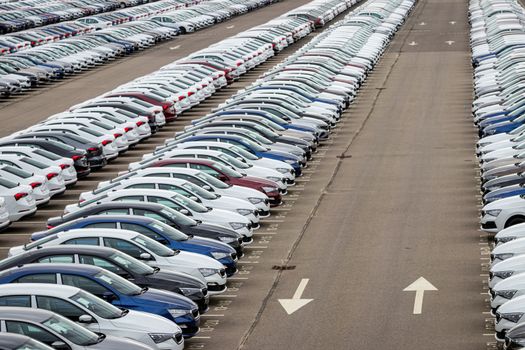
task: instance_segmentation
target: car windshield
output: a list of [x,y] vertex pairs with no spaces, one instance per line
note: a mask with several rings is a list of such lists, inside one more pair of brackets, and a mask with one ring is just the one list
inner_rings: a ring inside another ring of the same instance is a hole
[[234,167],[243,169],[247,169],[251,167],[253,167],[252,166],[241,161],[233,157],[223,153],[224,154],[219,155],[218,157],[227,163],[232,164]]
[[46,328],[50,329],[59,334],[73,343],[80,346],[87,346],[99,343],[99,336],[87,329],[83,327],[78,325],[71,321],[61,316],[55,315],[43,322],[42,323]]
[[231,186],[221,181],[210,175],[203,172],[200,172],[195,176],[202,180],[210,184],[214,187],[221,189],[226,189],[230,187],[232,187]]
[[109,256],[109,260],[114,262],[123,267],[127,270],[140,275],[150,275],[154,273],[155,269],[148,265],[126,254],[118,252],[113,254]]
[[217,199],[219,196],[215,194],[205,190],[200,187],[189,182],[187,182],[182,185],[182,187],[193,193],[198,195],[200,197],[210,200]]
[[95,279],[101,281],[106,285],[110,286],[119,292],[126,295],[138,295],[142,293],[142,289],[136,285],[121,277],[108,271],[105,270],[98,273],[94,276]]
[[195,226],[196,224],[195,220],[192,219],[183,214],[182,214],[177,211],[167,207],[165,207],[165,208],[161,210],[161,213],[177,223],[184,226]]
[[193,211],[201,213],[208,212],[208,209],[200,204],[181,195],[176,195],[171,198],[183,206],[188,208]]
[[32,174],[21,169],[16,168],[11,166],[4,166],[1,170],[16,176],[22,178],[26,179],[32,176]]
[[132,241],[149,250],[155,254],[164,257],[170,257],[175,255],[175,252],[167,247],[153,240],[148,237],[141,235],[139,235],[132,238]]
[[214,163],[214,167],[220,171],[228,175],[229,176],[236,178],[242,178],[242,175],[236,171],[226,166],[224,166],[218,163]]
[[231,151],[236,153],[245,158],[251,160],[256,160],[260,159],[260,158],[245,150],[241,148],[236,146],[232,146],[230,149]]
[[172,239],[177,241],[186,240],[189,238],[187,235],[172,227],[168,225],[161,222],[155,222],[149,225],[151,227],[167,236]]
[[124,315],[121,309],[114,306],[91,294],[84,291],[79,291],[78,293],[68,298],[81,305],[98,316],[105,319],[116,319],[121,317]]

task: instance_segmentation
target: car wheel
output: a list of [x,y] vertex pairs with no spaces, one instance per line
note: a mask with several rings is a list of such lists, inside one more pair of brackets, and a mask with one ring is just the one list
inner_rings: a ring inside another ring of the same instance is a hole
[[506,222],[505,227],[505,228],[522,223],[525,223],[525,217],[518,216],[520,217],[513,217]]

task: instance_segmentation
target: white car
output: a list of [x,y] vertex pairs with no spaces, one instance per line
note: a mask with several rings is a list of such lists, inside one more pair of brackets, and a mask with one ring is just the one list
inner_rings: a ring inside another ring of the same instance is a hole
[[69,213],[73,212],[89,205],[96,205],[103,202],[116,201],[127,202],[131,201],[150,202],[161,204],[178,211],[197,220],[207,223],[217,224],[227,228],[232,229],[246,237],[253,237],[252,222],[243,215],[224,210],[208,208],[190,199],[170,191],[165,190],[147,189],[124,189],[108,193],[81,203],[67,205],[65,209],[65,213]]
[[491,253],[492,265],[493,266],[497,264],[502,261],[515,256],[525,254],[525,238],[519,238],[499,245],[494,248]]
[[500,306],[496,312],[495,329],[496,333],[495,336],[498,341],[504,341],[506,332],[518,324],[525,322],[525,296],[520,296],[509,301]]
[[247,200],[259,210],[259,215],[261,218],[270,216],[269,198],[263,193],[254,189],[241,186],[227,184],[208,174],[199,170],[187,168],[154,167],[141,169],[131,172],[123,173],[113,180],[99,183],[99,187],[107,186],[110,183],[133,177],[168,177],[186,180],[210,192],[239,199]]
[[[181,251],[174,251],[150,238],[133,231],[121,229],[76,229],[51,235],[26,245],[12,247],[9,251],[9,257],[40,247],[53,246],[64,244],[81,244],[105,246],[121,251],[152,266],[188,274],[207,284],[210,288],[210,294],[222,293],[226,288],[226,274],[224,266],[215,259],[199,254]],[[224,287],[221,289],[216,287]]]
[[[4,178],[0,178],[0,198],[2,198],[6,209],[8,213],[8,221],[14,222],[20,220],[21,218],[35,213],[37,209],[35,200],[32,195],[32,190],[31,186],[25,185],[20,185]],[[2,224],[7,226],[6,222],[5,213],[1,209],[0,214]]]
[[54,153],[39,148],[27,146],[0,146],[0,154],[14,154],[22,156],[23,155],[34,159],[45,164],[51,162],[62,169],[62,175],[66,185],[71,185],[77,183],[77,173],[74,167],[74,161],[69,158],[62,157]]
[[0,285],[0,300],[9,300],[12,296],[26,300],[27,304],[17,304],[17,306],[44,309],[57,313],[76,322],[94,332],[100,332],[107,335],[131,339],[138,341],[158,350],[182,350],[184,346],[184,341],[180,327],[173,322],[163,317],[144,312],[131,310],[122,310],[88,292],[72,286],[51,284],[34,283],[26,283],[22,284],[8,284]]
[[54,196],[63,193],[66,189],[66,185],[62,174],[63,170],[59,166],[51,165],[41,162],[29,157],[12,154],[0,154],[0,165],[7,165],[24,170],[28,172],[44,176],[48,179],[47,183],[51,196]]
[[511,241],[518,238],[524,238],[525,236],[525,223],[521,224],[519,224],[505,228],[497,233],[494,238],[497,245]]
[[513,196],[501,199],[492,202],[486,205],[482,208],[481,219],[481,229],[487,232],[496,233],[505,228],[521,223],[525,222],[525,201],[524,196]]
[[45,204],[49,202],[51,195],[47,184],[47,180],[45,176],[40,175],[36,175],[15,167],[7,165],[0,165],[0,178],[3,178],[19,184],[30,186],[34,192],[32,194],[37,206]]
[[4,198],[0,196],[0,230],[2,230],[9,226],[11,224],[9,212],[5,203],[5,199]]
[[525,294],[525,276],[524,272],[519,274],[516,274],[499,282],[492,288],[490,292],[491,296],[491,308],[493,313],[495,313],[499,307],[509,301],[519,297]]
[[489,288],[493,288],[498,283],[514,275],[519,274],[525,272],[525,255],[518,255],[500,262],[490,268],[489,279]]
[[99,187],[93,191],[85,192],[80,195],[80,201],[88,201],[107,192],[112,192],[123,189],[156,189],[172,191],[197,202],[207,207],[227,210],[244,216],[251,220],[255,227],[258,227],[259,219],[258,209],[246,200],[230,197],[217,195],[191,183],[185,180],[172,178],[160,177],[131,177],[131,178],[116,182],[112,182],[104,187]]

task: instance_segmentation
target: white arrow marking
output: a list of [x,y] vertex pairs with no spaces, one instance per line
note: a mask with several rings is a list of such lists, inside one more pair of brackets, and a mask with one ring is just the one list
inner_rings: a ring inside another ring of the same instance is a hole
[[455,43],[455,41],[446,41],[446,42],[449,46]]
[[293,299],[277,299],[287,313],[289,315],[290,315],[302,307],[314,300],[315,299],[300,299],[310,279],[302,279],[292,298]]
[[438,289],[432,285],[429,281],[422,277],[421,277],[404,289],[403,291],[414,291],[416,292],[413,311],[413,314],[421,314],[422,312],[423,299],[425,291],[437,291]]
[[179,49],[181,45],[177,45],[177,46],[170,47],[170,50],[174,50]]
[[424,22],[422,22],[418,25],[424,26],[427,24]]
[[231,25],[226,27],[227,29],[231,29],[235,27],[235,25]]
[[411,42],[407,45],[411,46],[415,46],[419,44],[414,41]]
[[456,25],[454,24],[457,22],[453,21],[448,22],[452,25]]

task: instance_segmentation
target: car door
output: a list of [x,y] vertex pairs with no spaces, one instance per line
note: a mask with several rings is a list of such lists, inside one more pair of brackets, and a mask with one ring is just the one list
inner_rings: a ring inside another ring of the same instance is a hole
[[132,280],[133,276],[127,271],[121,267],[108,260],[104,258],[85,254],[78,254],[79,263],[84,264],[96,266],[105,269],[114,273],[128,280]]
[[105,237],[103,240],[104,246],[112,248],[118,250],[131,256],[142,261],[146,260],[140,255],[147,254],[151,257],[148,261],[153,261],[155,260],[150,253],[146,251],[137,244],[122,239],[116,238]]
[[63,350],[71,349],[71,347],[69,344],[65,343],[63,339],[58,338],[57,336],[53,334],[41,327],[30,323],[19,321],[10,320],[6,320],[5,325],[7,332],[25,335],[29,337],[37,340],[49,346],[50,346],[54,343],[63,343],[64,345]]
[[[49,296],[35,295],[36,306],[41,309],[45,309],[56,313],[70,319],[71,320],[78,323],[80,316],[88,314],[87,312],[81,309],[68,301],[58,298]],[[82,323],[81,325],[89,329],[94,332],[99,332],[100,328],[98,323],[93,315],[89,314],[92,318],[93,322],[89,323],[90,324]]]
[[60,274],[62,284],[76,287],[82,289],[115,305],[119,305],[119,297],[112,291],[107,288],[96,281],[90,278],[83,276],[71,274]]
[[120,228],[122,229],[129,230],[140,233],[164,245],[169,246],[174,249],[178,249],[171,246],[171,242],[162,235],[147,227],[142,225],[131,223],[121,222],[120,224]]

